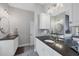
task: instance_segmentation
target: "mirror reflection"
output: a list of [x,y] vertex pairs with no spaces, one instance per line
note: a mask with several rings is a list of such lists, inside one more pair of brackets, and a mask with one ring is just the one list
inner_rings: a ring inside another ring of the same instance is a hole
[[64,19],[64,13],[56,16],[51,16],[51,34],[56,34],[54,33],[59,34],[64,34],[64,21],[65,17]]

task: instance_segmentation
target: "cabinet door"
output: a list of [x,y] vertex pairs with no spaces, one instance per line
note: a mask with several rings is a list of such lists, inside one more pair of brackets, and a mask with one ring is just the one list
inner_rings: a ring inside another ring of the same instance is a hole
[[39,56],[44,56],[44,51],[43,47],[45,46],[42,45],[42,41],[41,43],[39,39],[36,39],[36,50]]
[[50,29],[50,15],[42,13],[41,15],[40,13],[40,29]]
[[15,52],[14,51],[14,40],[2,40],[4,41],[0,41],[0,56],[13,56]]
[[16,37],[14,40],[14,49],[15,53],[18,47],[18,39],[20,38]]

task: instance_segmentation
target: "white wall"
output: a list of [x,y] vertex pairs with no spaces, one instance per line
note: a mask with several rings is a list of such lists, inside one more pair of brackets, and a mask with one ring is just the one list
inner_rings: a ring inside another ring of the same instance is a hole
[[43,13],[43,9],[40,5],[31,3],[14,3],[12,4],[13,3],[9,4],[5,3],[7,4],[3,3],[5,4],[0,4],[0,6],[8,10],[8,12],[10,16],[9,20],[10,22],[10,32],[14,32],[15,28],[18,28],[19,34],[20,36],[19,45],[28,44],[29,44],[30,40],[29,41],[30,37],[29,38],[30,34],[29,32],[30,32],[29,28],[29,24],[30,20],[34,20],[34,33],[35,35],[34,36],[38,34],[38,13],[39,15],[42,11]]
[[44,9],[41,5],[34,3],[10,3],[8,4],[12,7],[19,8],[25,10],[33,11],[34,13],[34,23],[35,29],[35,33],[37,36],[38,28],[38,14],[42,13],[43,11],[44,13]]
[[8,10],[9,6],[7,3],[0,3],[0,7],[1,7]]
[[[23,10],[31,11],[34,12],[34,30],[33,34],[31,33],[33,36],[34,38],[37,34],[38,36],[38,13],[39,15],[42,11],[43,13],[43,9],[40,5],[36,4],[26,4],[28,3],[24,4],[20,3],[18,4],[14,3],[16,4],[8,4],[12,7],[17,8]],[[20,45],[27,44],[31,41],[28,40],[26,43],[25,38],[27,38],[23,36],[25,36],[25,34],[21,34],[23,35],[20,40]],[[14,13],[13,11],[15,10],[13,8],[12,12]],[[22,38],[22,37],[24,37],[24,42]],[[33,16],[29,16],[27,17],[31,17]],[[16,13],[18,12],[15,12],[15,14]],[[18,13],[20,13],[19,11]],[[27,33],[26,35],[28,35]],[[28,15],[29,15],[29,14],[28,13]],[[23,15],[22,14],[22,16],[23,16]],[[25,16],[25,15],[24,14],[24,16]],[[32,20],[33,20],[33,19],[32,18]],[[24,30],[24,29],[23,28],[23,30]],[[29,35],[30,37],[30,34]],[[30,38],[29,37],[29,39],[30,39]],[[33,40],[32,39],[32,41],[33,41]],[[29,41],[29,42],[28,43],[28,41]]]
[[79,3],[76,4],[75,2],[73,5],[73,15],[72,13],[73,17],[73,26],[79,26]]
[[11,32],[14,32],[15,28],[19,29],[18,30],[18,32],[20,36],[19,45],[25,44],[29,44],[30,42],[30,21],[33,20],[34,20],[34,13],[30,11],[27,11],[16,8],[12,7],[9,8],[10,22],[10,28]]
[[38,15],[43,12],[44,12],[44,8],[38,4],[32,3],[10,3],[8,4],[12,7],[19,8],[25,10],[29,10],[34,12],[34,33],[35,35],[34,36],[38,35]]

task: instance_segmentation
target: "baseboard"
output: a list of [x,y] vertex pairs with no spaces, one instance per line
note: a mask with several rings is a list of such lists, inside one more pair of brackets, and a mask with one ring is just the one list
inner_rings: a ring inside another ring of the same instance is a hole
[[21,44],[23,45],[19,45],[18,47],[29,46],[33,46],[33,44]]

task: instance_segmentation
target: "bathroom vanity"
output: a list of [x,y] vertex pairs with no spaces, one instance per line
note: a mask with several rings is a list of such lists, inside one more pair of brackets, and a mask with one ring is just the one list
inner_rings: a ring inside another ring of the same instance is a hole
[[37,38],[36,39],[36,50],[40,57],[41,56],[63,56],[61,54],[57,52],[53,49],[51,48],[47,45],[41,41]]
[[[39,36],[35,38],[36,42],[35,47],[36,50],[40,57],[41,56],[78,56],[78,53],[76,51],[69,47],[65,44],[64,43],[63,41],[59,40],[55,40],[55,38],[52,38],[52,39],[48,36]],[[55,42],[53,43],[45,42],[45,40],[53,40]]]
[[9,35],[1,39],[0,40],[0,56],[13,56],[15,53],[18,47],[18,37],[19,39],[18,35]]

